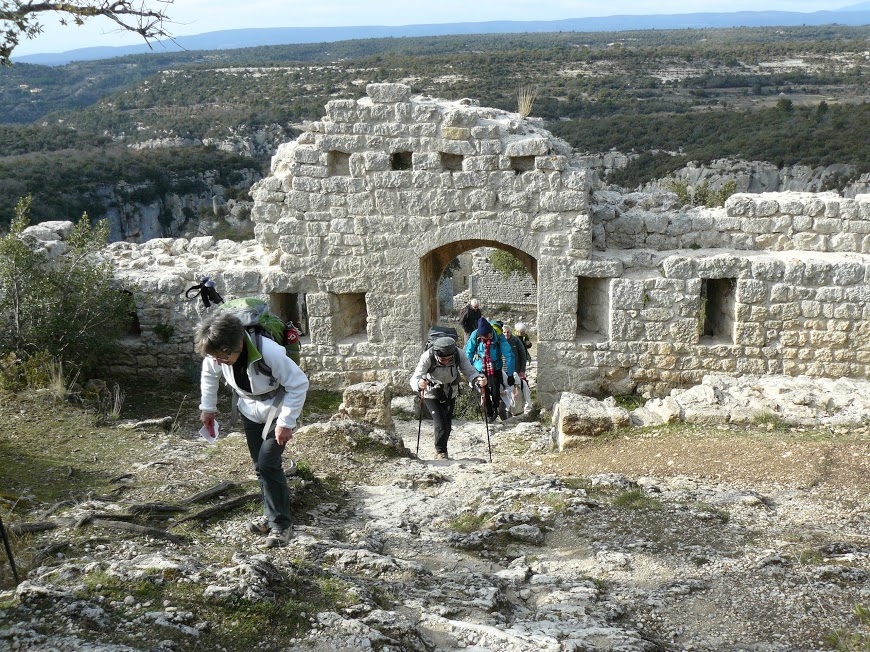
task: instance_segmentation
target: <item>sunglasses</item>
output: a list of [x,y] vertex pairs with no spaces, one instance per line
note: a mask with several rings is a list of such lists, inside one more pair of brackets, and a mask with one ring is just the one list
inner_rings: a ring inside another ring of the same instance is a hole
[[222,355],[208,354],[208,356],[219,363],[227,363],[232,356],[241,351],[241,349],[233,351],[222,351]]

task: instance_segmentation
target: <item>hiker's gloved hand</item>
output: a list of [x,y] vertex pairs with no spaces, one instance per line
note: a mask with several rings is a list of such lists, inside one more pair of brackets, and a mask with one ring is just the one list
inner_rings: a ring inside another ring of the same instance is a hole
[[293,429],[282,425],[278,425],[275,430],[276,441],[279,445],[283,445],[287,443],[292,439],[293,433]]
[[508,386],[513,386],[515,383],[515,381],[513,376],[509,376],[507,379],[507,382]]

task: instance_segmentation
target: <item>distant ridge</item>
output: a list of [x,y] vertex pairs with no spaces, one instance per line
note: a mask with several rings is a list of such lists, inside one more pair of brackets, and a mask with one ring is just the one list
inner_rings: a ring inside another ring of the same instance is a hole
[[104,59],[134,54],[205,50],[220,50],[272,45],[331,42],[358,39],[478,34],[540,32],[590,32],[634,30],[819,25],[834,24],[853,26],[870,24],[870,3],[865,2],[842,10],[806,13],[777,11],[672,14],[666,15],[621,15],[548,21],[500,21],[392,26],[254,28],[218,31],[175,38],[176,42],[162,41],[155,43],[153,51],[145,44],[129,46],[80,48],[60,53],[35,54],[11,58],[15,62],[49,65],[60,65],[74,61]]

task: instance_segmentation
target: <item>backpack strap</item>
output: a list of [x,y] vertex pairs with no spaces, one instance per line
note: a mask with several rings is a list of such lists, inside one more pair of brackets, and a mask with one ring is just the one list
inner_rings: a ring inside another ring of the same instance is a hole
[[426,375],[430,375],[436,366],[434,354],[434,350],[430,347],[427,351],[429,358],[429,363],[427,368]]
[[249,333],[253,334],[254,343],[261,357],[256,363],[257,369],[260,373],[269,377],[270,379],[270,384],[274,384],[276,381],[271,369],[266,363],[262,353],[262,344],[263,334],[255,327],[253,327]]

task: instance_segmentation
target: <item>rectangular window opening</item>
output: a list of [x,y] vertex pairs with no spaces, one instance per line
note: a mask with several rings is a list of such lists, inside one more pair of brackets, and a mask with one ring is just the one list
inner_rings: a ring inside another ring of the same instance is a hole
[[309,336],[308,312],[306,300],[306,295],[303,293],[271,293],[269,303],[272,311],[285,322],[291,322],[299,329],[303,336]]
[[462,171],[463,157],[462,155],[440,152],[440,159],[442,171],[446,171],[457,172]]
[[719,279],[702,279],[699,316],[699,335],[703,343],[733,344],[736,319],[736,278],[721,278]]
[[142,329],[140,319],[135,305],[133,299],[133,293],[128,290],[121,290],[121,293],[126,296],[129,301],[130,309],[128,316],[128,320],[125,335],[132,337],[140,337],[142,334]]
[[336,150],[332,150],[328,152],[328,172],[330,176],[350,176],[350,163],[349,165],[350,154]]
[[581,342],[595,342],[606,341],[609,337],[610,309],[610,278],[578,277],[577,324],[576,339]]
[[333,305],[333,326],[335,341],[339,341],[351,338],[357,338],[364,342],[367,335],[367,316],[366,297],[365,293],[349,293],[347,294],[335,294]]
[[517,156],[515,157],[510,157],[510,163],[511,169],[517,174],[524,172],[533,171],[535,168],[535,156]]
[[412,170],[413,166],[412,161],[412,152],[396,152],[391,155],[391,170]]

